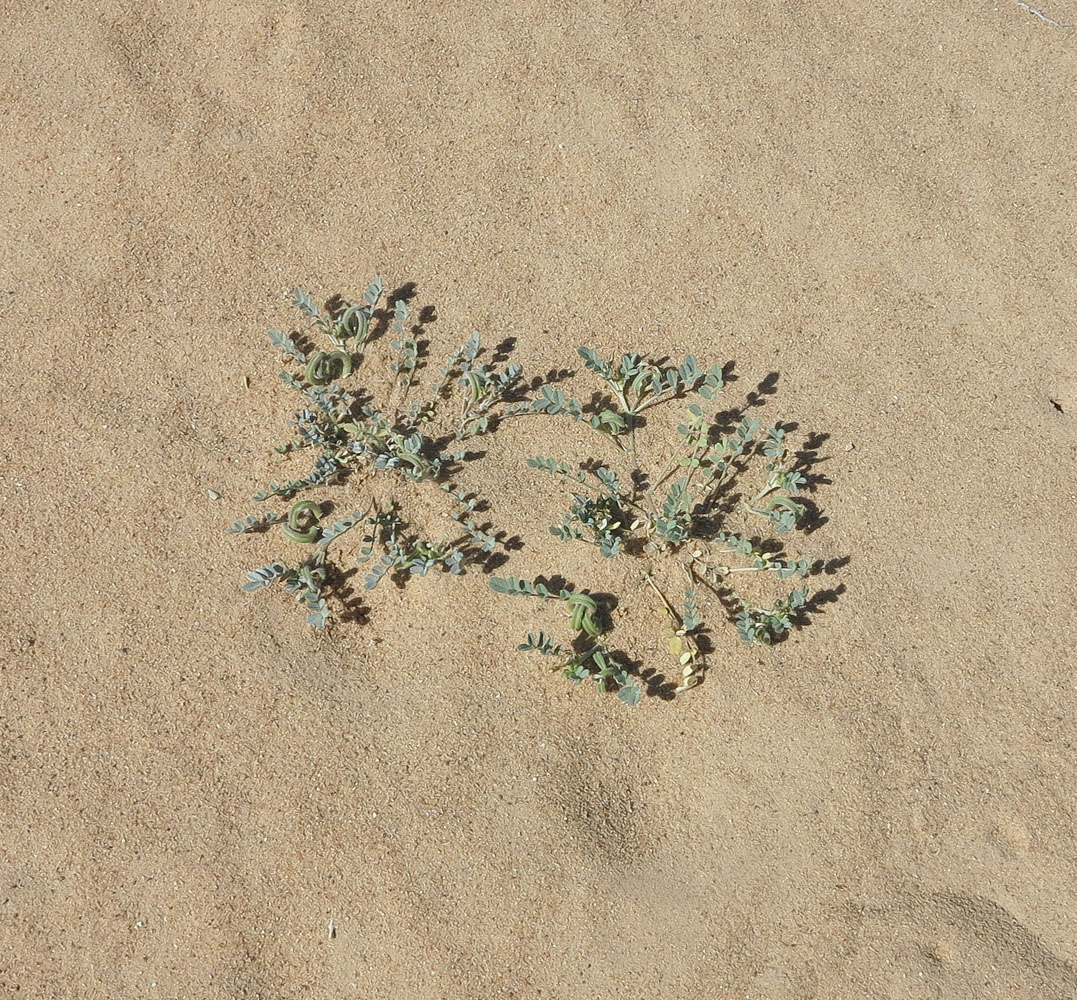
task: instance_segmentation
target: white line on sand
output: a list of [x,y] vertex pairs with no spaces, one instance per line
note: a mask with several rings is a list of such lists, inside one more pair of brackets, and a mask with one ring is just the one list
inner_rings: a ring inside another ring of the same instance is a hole
[[1016,6],[1026,11],[1050,25],[1058,27],[1064,27],[1061,23],[1049,17],[1039,10],[1020,0],[1014,0]]

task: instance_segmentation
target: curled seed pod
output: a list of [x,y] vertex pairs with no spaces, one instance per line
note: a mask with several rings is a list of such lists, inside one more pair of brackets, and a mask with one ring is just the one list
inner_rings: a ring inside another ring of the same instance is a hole
[[320,536],[320,530],[317,526],[317,522],[324,514],[323,508],[311,499],[295,503],[288,512],[286,523],[282,525],[282,532],[292,540],[303,544],[316,542]]
[[326,385],[336,380],[350,375],[352,368],[352,357],[345,351],[324,352],[318,351],[310,358],[305,368],[305,379],[312,385]]
[[600,634],[599,626],[594,620],[593,615],[597,610],[597,604],[589,595],[573,593],[564,599],[569,606],[571,614],[571,625],[576,632],[582,631],[593,638]]
[[466,392],[468,401],[472,404],[478,403],[486,395],[488,390],[479,374],[475,371],[469,371],[460,380],[460,384]]
[[587,611],[592,612],[597,611],[597,603],[590,595],[583,593],[571,593],[567,601],[572,605],[584,607]]
[[420,457],[409,452],[401,451],[396,454],[395,457],[413,469],[415,474],[419,478],[424,478],[427,471],[427,467]]

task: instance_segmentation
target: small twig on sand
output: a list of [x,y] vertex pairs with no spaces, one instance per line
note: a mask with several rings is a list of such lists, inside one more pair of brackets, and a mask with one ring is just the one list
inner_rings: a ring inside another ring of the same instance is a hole
[[1020,0],[1014,0],[1015,4],[1019,7],[1048,24],[1057,27],[1064,27],[1061,23],[1046,15],[1041,11]]

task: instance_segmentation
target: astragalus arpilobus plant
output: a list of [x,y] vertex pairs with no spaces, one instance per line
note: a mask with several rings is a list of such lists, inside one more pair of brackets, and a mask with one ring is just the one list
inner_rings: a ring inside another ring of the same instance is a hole
[[[490,567],[509,558],[504,536],[480,518],[486,507],[479,493],[460,490],[454,478],[465,463],[481,477],[483,462],[466,444],[509,420],[564,417],[590,430],[609,454],[575,465],[547,455],[520,456],[521,465],[553,477],[567,490],[565,515],[547,531],[565,543],[588,546],[597,560],[625,562],[624,590],[650,596],[647,615],[659,610],[679,693],[699,684],[715,647],[707,623],[717,618],[731,621],[743,643],[770,645],[807,620],[809,590],[780,583],[807,576],[818,564],[787,550],[787,542],[808,509],[798,493],[809,483],[802,460],[787,448],[788,425],[763,426],[744,409],[718,410],[715,401],[726,386],[728,366],[701,367],[691,354],[678,364],[632,352],[607,359],[588,346],[577,349],[584,367],[599,384],[586,403],[547,383],[523,384],[521,368],[496,351],[488,364],[478,333],[450,354],[424,388],[425,345],[400,293],[382,305],[384,285],[375,279],[356,303],[337,300],[322,308],[298,288],[291,296],[305,329],[268,332],[285,365],[280,379],[299,396],[288,439],[275,449],[290,464],[306,460],[304,470],[260,488],[253,500],[285,506],[244,517],[229,530],[236,533],[274,532],[296,553],[250,570],[245,591],[280,585],[305,608],[310,624],[324,629],[337,602],[341,540],[357,529],[353,561],[363,568],[365,589],[374,589],[387,576],[400,583],[435,570],[459,576],[470,563]],[[644,694],[638,672],[610,643],[611,617],[602,597],[556,576],[491,576],[490,588],[499,594],[552,600],[564,608],[567,633],[559,637],[538,627],[517,649],[539,654],[573,682],[591,680],[633,706]],[[391,488],[393,482],[430,487],[440,499],[444,529],[436,538],[413,527],[401,499],[415,493]],[[651,434],[649,410],[679,402],[686,407],[673,444],[654,443],[651,461],[641,461],[638,448]],[[751,578],[773,580],[776,586],[748,585]],[[624,593],[611,598],[631,613]]]
[[[404,299],[398,297],[385,309],[378,308],[385,290],[379,278],[368,286],[359,303],[339,302],[323,311],[303,290],[295,289],[292,299],[307,327],[292,334],[270,329],[269,338],[286,363],[280,379],[299,396],[299,406],[289,424],[293,435],[275,450],[293,463],[308,455],[306,473],[270,483],[252,496],[259,503],[282,501],[290,505],[281,511],[248,515],[228,530],[235,533],[264,532],[278,526],[282,539],[299,548],[294,558],[274,560],[249,572],[246,592],[280,583],[306,610],[309,623],[322,629],[330,619],[333,576],[330,556],[342,538],[357,527],[362,535],[357,561],[366,567],[364,586],[373,590],[385,576],[424,575],[435,568],[458,576],[470,562],[480,562],[498,547],[501,540],[476,519],[483,504],[479,497],[456,490],[450,475],[467,457],[466,441],[487,432],[522,373],[519,365],[491,366],[479,361],[483,349],[477,333],[448,357],[421,399],[408,399],[417,384],[422,352]],[[428,484],[444,494],[445,534],[427,539],[413,532],[392,490],[376,493],[364,485],[379,473],[417,484]],[[351,513],[326,524],[330,500],[296,499],[302,494],[333,489],[347,496]],[[391,332],[386,375],[368,372],[371,344]]]
[[[560,541],[590,545],[599,558],[633,560],[639,580],[657,601],[668,622],[664,634],[680,673],[676,692],[698,685],[705,671],[703,598],[709,596],[720,617],[732,619],[743,642],[769,645],[789,632],[808,599],[807,587],[796,587],[764,601],[733,584],[747,574],[768,575],[778,581],[809,575],[813,561],[788,554],[784,542],[806,510],[796,496],[808,480],[785,445],[786,430],[781,424],[763,429],[759,421],[742,414],[730,427],[730,412],[708,415],[703,406],[714,401],[725,383],[723,366],[703,370],[691,354],[679,365],[661,364],[634,352],[606,360],[589,347],[578,348],[585,367],[606,385],[605,401],[588,408],[561,393],[545,411],[587,423],[613,449],[608,464],[591,461],[581,468],[542,454],[527,458],[527,465],[560,480],[568,494],[568,507],[561,521],[548,529]],[[573,681],[595,676],[604,686],[610,677],[623,688],[622,674],[610,668],[612,653],[592,635],[564,646],[540,633],[518,647],[553,657],[562,671]],[[677,428],[677,445],[662,449],[653,469],[638,462],[637,433],[644,410],[676,400],[687,400],[685,419]],[[494,579],[491,587],[503,593],[531,593],[516,580]],[[735,491],[753,478],[756,482],[745,494]],[[676,583],[679,593],[674,602],[668,592]],[[602,655],[598,662],[589,651],[595,647]]]

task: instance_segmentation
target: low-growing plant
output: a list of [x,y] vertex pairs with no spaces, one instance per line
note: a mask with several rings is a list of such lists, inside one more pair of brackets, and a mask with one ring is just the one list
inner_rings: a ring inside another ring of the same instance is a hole
[[[308,324],[304,331],[268,331],[285,364],[280,380],[302,398],[289,424],[293,436],[275,449],[287,462],[308,451],[314,458],[308,472],[269,483],[253,495],[258,503],[274,498],[294,502],[285,513],[251,514],[235,522],[230,533],[261,533],[277,525],[288,542],[315,548],[292,567],[278,559],[251,572],[244,590],[253,591],[279,582],[307,609],[309,622],[322,629],[330,619],[329,546],[358,524],[367,526],[358,562],[369,565],[365,585],[372,590],[384,576],[421,576],[436,567],[458,576],[469,560],[484,558],[500,544],[500,538],[474,519],[480,498],[458,492],[449,480],[450,472],[467,458],[463,442],[492,430],[522,375],[521,366],[483,363],[481,339],[477,333],[446,359],[425,398],[403,405],[420,379],[422,347],[403,297],[394,297],[390,308],[382,308],[383,282],[375,278],[357,303],[337,302],[333,309],[319,307],[308,293],[295,288],[291,301]],[[384,472],[414,484],[433,483],[450,496],[450,507],[444,516],[453,536],[431,541],[409,532],[392,497],[380,503],[368,495],[366,508],[323,529],[320,523],[332,507],[329,499],[295,499],[314,490],[342,489],[350,482],[363,481]],[[390,378],[359,383],[383,321],[393,336],[386,361]]]
[[[609,462],[577,465],[541,454],[526,459],[527,466],[555,478],[569,493],[566,513],[548,531],[562,542],[588,545],[603,560],[614,560],[653,595],[664,621],[662,635],[679,671],[675,692],[691,689],[703,680],[712,648],[705,617],[718,608],[744,643],[773,645],[804,621],[811,606],[809,589],[745,586],[750,578],[785,582],[812,573],[814,563],[787,551],[787,539],[811,510],[800,494],[809,484],[802,456],[787,450],[787,425],[764,426],[746,412],[708,410],[727,381],[723,366],[702,367],[691,354],[678,364],[632,352],[605,359],[590,347],[577,348],[585,367],[601,384],[587,404],[548,384],[532,384],[533,398],[524,396],[521,365],[486,359],[478,332],[449,355],[423,392],[426,346],[401,294],[383,306],[384,284],[376,278],[355,304],[338,300],[322,308],[298,288],[291,297],[307,328],[268,334],[285,363],[280,380],[301,397],[290,424],[290,438],[275,448],[285,463],[310,454],[306,470],[270,482],[254,494],[254,501],[285,500],[284,510],[246,515],[226,530],[238,534],[280,533],[280,539],[301,548],[291,561],[276,559],[249,572],[245,592],[280,585],[303,607],[312,626],[324,629],[342,595],[335,572],[341,540],[355,529],[365,589],[373,592],[386,578],[398,585],[435,571],[458,576],[472,563],[486,564],[505,539],[478,516],[486,509],[478,494],[461,491],[451,479],[473,456],[467,442],[495,430],[504,419],[560,415],[586,425],[614,449]],[[567,617],[568,636],[558,638],[543,630],[528,632],[518,651],[538,653],[574,683],[589,680],[633,706],[645,692],[624,654],[610,650],[610,604],[576,587],[509,576],[490,578],[494,592],[558,602]],[[677,442],[653,468],[637,459],[637,433],[647,427],[653,408],[678,400],[686,401],[685,421],[677,426]],[[440,491],[442,534],[408,520],[405,501],[417,487]],[[372,361],[382,361],[388,377],[369,377]],[[329,522],[336,506],[362,508]]]
[[708,373],[701,370],[694,356],[688,355],[681,365],[663,367],[636,353],[622,355],[619,361],[602,359],[591,348],[581,347],[577,350],[588,368],[599,375],[607,384],[613,395],[609,405],[592,412],[580,402],[549,386],[542,386],[539,398],[506,408],[505,416],[568,414],[573,420],[583,422],[615,444],[622,451],[632,455],[635,450],[635,431],[646,409],[694,391],[706,399],[711,399],[724,382],[721,366],[714,366]]
[[[591,416],[579,401],[546,391],[538,400],[508,408],[509,415],[548,413],[585,421],[617,447],[621,469],[591,462],[580,468],[541,454],[527,459],[528,466],[553,476],[567,488],[571,499],[562,521],[548,528],[561,541],[589,544],[603,557],[640,559],[639,575],[657,597],[668,620],[665,637],[682,673],[676,691],[692,688],[702,679],[707,664],[700,638],[705,628],[698,601],[704,589],[716,599],[744,642],[771,644],[789,631],[810,597],[806,587],[797,588],[764,605],[748,599],[733,583],[744,574],[771,574],[779,581],[808,575],[812,561],[787,555],[783,542],[744,530],[730,531],[730,524],[756,522],[779,537],[790,534],[807,509],[796,497],[808,479],[786,447],[787,429],[779,423],[764,430],[759,420],[742,414],[733,425],[706,410],[699,400],[689,399],[685,421],[677,427],[679,444],[653,474],[636,461],[636,431],[645,424],[640,415],[650,408],[674,399],[696,396],[711,403],[725,384],[724,369],[716,364],[705,372],[691,355],[678,365],[664,365],[634,353],[606,360],[589,347],[578,348],[586,367],[606,384],[610,406]],[[664,577],[681,574],[688,582],[681,609],[676,609],[656,580],[660,566]],[[762,465],[762,479],[745,497],[733,491],[740,488],[757,463]],[[723,550],[727,558],[717,559],[711,549]]]
[[669,652],[676,657],[682,676],[676,691],[686,690],[699,682],[706,664],[705,658],[699,644],[699,633],[703,624],[697,604],[695,587],[690,586],[685,590],[681,612],[676,610],[648,572],[644,574],[644,580],[657,595],[666,612],[670,625],[662,632],[667,641]]
[[467,540],[463,544],[447,539],[436,541],[422,539],[415,535],[405,535],[406,526],[393,507],[389,506],[366,519],[372,533],[363,536],[363,545],[358,563],[373,563],[365,578],[364,585],[367,590],[373,590],[384,576],[394,573],[425,576],[429,570],[439,567],[454,575],[462,574]]
[[598,619],[598,603],[590,594],[567,587],[552,590],[540,580],[530,581],[513,577],[493,577],[490,582],[491,589],[498,593],[519,596],[529,596],[562,602],[565,606],[575,636],[567,646],[556,641],[543,631],[528,633],[526,641],[517,646],[519,651],[535,651],[554,660],[552,669],[559,671],[575,684],[592,678],[603,692],[614,686],[619,699],[630,705],[636,705],[642,697],[642,688],[631,679],[627,669],[600,639],[604,630]]

